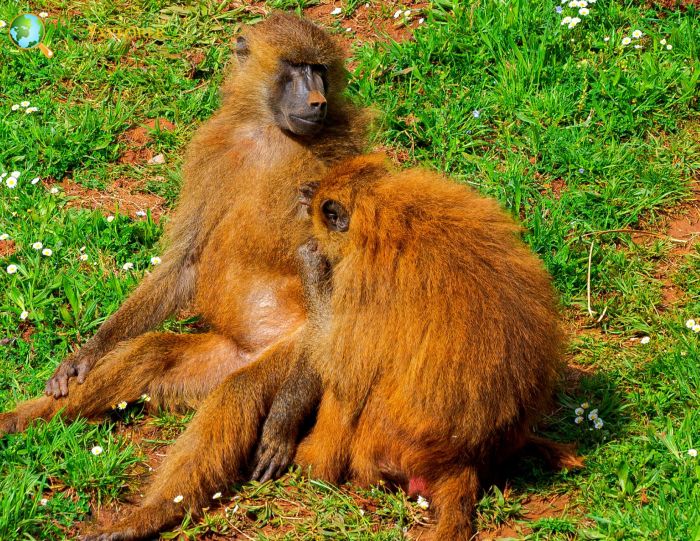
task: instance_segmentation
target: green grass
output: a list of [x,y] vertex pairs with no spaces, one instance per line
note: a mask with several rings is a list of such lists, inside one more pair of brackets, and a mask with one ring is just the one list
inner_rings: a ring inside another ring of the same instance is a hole
[[[477,525],[490,530],[505,522],[527,539],[637,539],[700,540],[700,459],[687,455],[688,448],[700,448],[700,336],[685,328],[687,318],[700,319],[700,251],[697,244],[679,247],[665,239],[600,231],[636,228],[662,233],[665,213],[689,197],[700,172],[698,95],[700,75],[700,14],[697,10],[671,11],[635,2],[598,0],[573,30],[559,24],[573,9],[556,14],[554,2],[479,0],[463,7],[441,0],[413,17],[427,17],[411,42],[366,44],[355,50],[351,95],[379,111],[377,142],[407,157],[407,161],[444,171],[496,198],[524,223],[526,241],[539,253],[554,276],[569,326],[576,327],[566,359],[584,371],[580,379],[563,387],[557,406],[541,429],[560,440],[577,442],[588,463],[582,472],[551,473],[538,460],[526,459],[509,472],[507,484],[486,489],[478,508]],[[47,10],[59,23],[48,25],[47,43],[57,54],[49,61],[37,51],[21,53],[0,35],[0,172],[21,171],[18,187],[0,186],[0,231],[15,242],[16,252],[0,259],[0,409],[38,394],[59,361],[114,311],[148,268],[164,225],[149,216],[133,219],[123,211],[107,222],[107,212],[82,210],[62,190],[52,195],[43,182],[68,179],[87,188],[105,189],[122,177],[139,181],[141,189],[172,205],[178,190],[183,149],[197,125],[218,107],[218,91],[239,25],[259,20],[261,11],[226,2],[204,1],[172,4],[157,0],[103,2],[58,0],[44,4],[2,3],[0,19],[7,21],[20,12]],[[162,452],[187,421],[165,413],[151,418],[132,410],[104,425],[51,421],[0,441],[0,540],[71,538],[73,522],[89,520],[91,509],[125,499],[144,484],[149,452]],[[240,530],[262,539],[402,539],[404,529],[421,529],[427,514],[400,494],[332,487],[306,479],[297,472],[274,484],[245,486],[201,523],[186,522],[170,535],[193,539],[212,531],[231,535]],[[165,165],[118,163],[128,144],[123,133],[156,117],[173,122],[175,130],[150,130],[149,149],[166,157]],[[94,25],[118,34],[134,27],[157,30],[162,38],[122,41],[89,32]],[[567,496],[565,509],[534,518],[527,514],[532,501]],[[606,424],[597,431],[587,419],[576,425],[574,409],[587,400]],[[591,304],[597,316],[607,310],[599,326],[587,314],[587,266],[592,241]],[[275,0],[268,7],[299,10],[319,2]],[[40,110],[31,116],[10,107],[26,99]],[[389,17],[398,6],[374,4],[369,11]],[[668,306],[661,287],[674,286],[678,301]],[[638,28],[645,36],[624,47],[620,41]],[[363,13],[362,2],[343,2],[346,12]],[[49,258],[31,247],[37,240],[54,252]],[[167,322],[167,327],[185,331],[191,321]],[[123,431],[156,433],[133,441]],[[96,444],[105,449],[98,457],[89,452]],[[19,268],[14,275],[4,271],[11,263]]]

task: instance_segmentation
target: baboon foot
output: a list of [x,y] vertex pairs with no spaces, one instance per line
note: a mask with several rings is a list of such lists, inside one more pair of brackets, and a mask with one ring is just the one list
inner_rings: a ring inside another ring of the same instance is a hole
[[14,412],[8,412],[4,413],[0,413],[0,438],[7,434],[11,434],[18,431],[18,415]]

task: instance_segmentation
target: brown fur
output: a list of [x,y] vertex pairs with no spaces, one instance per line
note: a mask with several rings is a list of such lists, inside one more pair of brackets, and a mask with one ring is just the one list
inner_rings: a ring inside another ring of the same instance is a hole
[[[165,232],[163,260],[77,354],[63,362],[47,386],[47,394],[66,395],[57,400],[48,396],[19,404],[14,412],[0,414],[0,434],[22,430],[36,418],[48,419],[62,409],[67,417],[98,417],[122,400],[135,401],[143,392],[152,395],[152,405],[174,408],[199,405],[229,375],[245,366],[240,376],[209,398],[190,429],[174,447],[139,512],[102,539],[129,539],[151,535],[189,510],[198,513],[212,492],[224,488],[228,457],[253,445],[257,434],[257,421],[284,375],[291,355],[274,352],[288,352],[290,340],[307,319],[294,257],[301,232],[297,204],[298,185],[319,177],[332,163],[361,151],[365,144],[368,115],[343,98],[346,79],[341,50],[328,35],[313,24],[292,15],[276,14],[245,32],[249,54],[235,65],[223,88],[223,104],[219,111],[199,128],[188,148],[184,168],[184,184],[178,205]],[[282,61],[327,65],[328,111],[322,132],[312,137],[298,137],[279,129],[272,115],[276,74]],[[211,327],[211,332],[193,336],[146,332],[186,305],[195,308]],[[262,367],[270,373],[251,382],[250,393],[237,400],[241,410],[227,405],[235,402],[243,382]],[[173,504],[172,498],[179,493],[186,497],[182,505]],[[197,462],[184,469],[179,466],[194,457]],[[245,453],[231,462],[244,462]],[[198,446],[206,441],[206,454]]]
[[[426,484],[439,516],[435,539],[470,539],[470,517],[476,501],[480,476],[531,441],[574,465],[577,459],[567,450],[530,436],[529,430],[549,402],[556,382],[562,338],[550,279],[539,261],[518,238],[519,228],[494,202],[438,175],[418,169],[395,173],[388,171],[381,156],[352,159],[331,171],[322,183],[312,205],[314,237],[333,268],[330,325],[319,325],[310,360],[320,374],[325,389],[316,426],[298,450],[297,462],[310,465],[313,473],[335,482],[345,476],[364,484],[378,481],[419,479]],[[320,209],[323,201],[336,200],[351,213],[348,232],[330,231]]]

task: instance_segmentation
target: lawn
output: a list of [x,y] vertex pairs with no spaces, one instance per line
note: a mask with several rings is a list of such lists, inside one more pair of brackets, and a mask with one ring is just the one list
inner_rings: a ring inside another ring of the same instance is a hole
[[[257,21],[271,8],[302,10],[321,21],[349,47],[352,97],[378,111],[373,146],[385,149],[402,166],[418,164],[440,170],[498,200],[523,223],[525,240],[544,260],[560,293],[563,325],[569,333],[568,366],[555,409],[547,414],[539,431],[558,440],[576,442],[587,463],[582,471],[552,473],[536,458],[524,458],[483,494],[476,517],[481,539],[656,539],[700,541],[700,456],[700,370],[700,335],[687,320],[700,320],[700,7],[653,1],[589,0],[586,7],[552,0],[484,0],[411,4],[275,0],[262,2],[128,0],[98,1],[48,0],[42,4],[8,0],[0,4],[0,20],[9,22],[19,13],[45,11],[50,60],[37,50],[21,51],[0,34],[0,264],[0,409],[38,394],[58,363],[92,334],[157,260],[159,237],[177,195],[184,148],[196,128],[218,106],[218,92],[239,26]],[[100,424],[54,420],[0,440],[0,540],[70,539],[96,516],[113,517],[124,514],[189,418],[170,414],[146,415],[137,403]],[[236,487],[200,522],[184,521],[167,539],[399,539],[423,535],[431,515],[415,502],[380,486],[368,491],[349,486],[333,487],[293,472],[277,482]],[[185,333],[196,327],[196,317],[185,316],[164,326]],[[150,29],[152,35],[134,38],[133,29]]]

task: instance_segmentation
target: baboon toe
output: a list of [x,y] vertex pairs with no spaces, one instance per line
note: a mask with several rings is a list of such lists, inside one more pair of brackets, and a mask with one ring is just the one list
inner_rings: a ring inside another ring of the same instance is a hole
[[17,424],[18,419],[16,414],[13,412],[9,412],[0,414],[0,437],[1,437],[7,434],[11,434],[17,431]]

